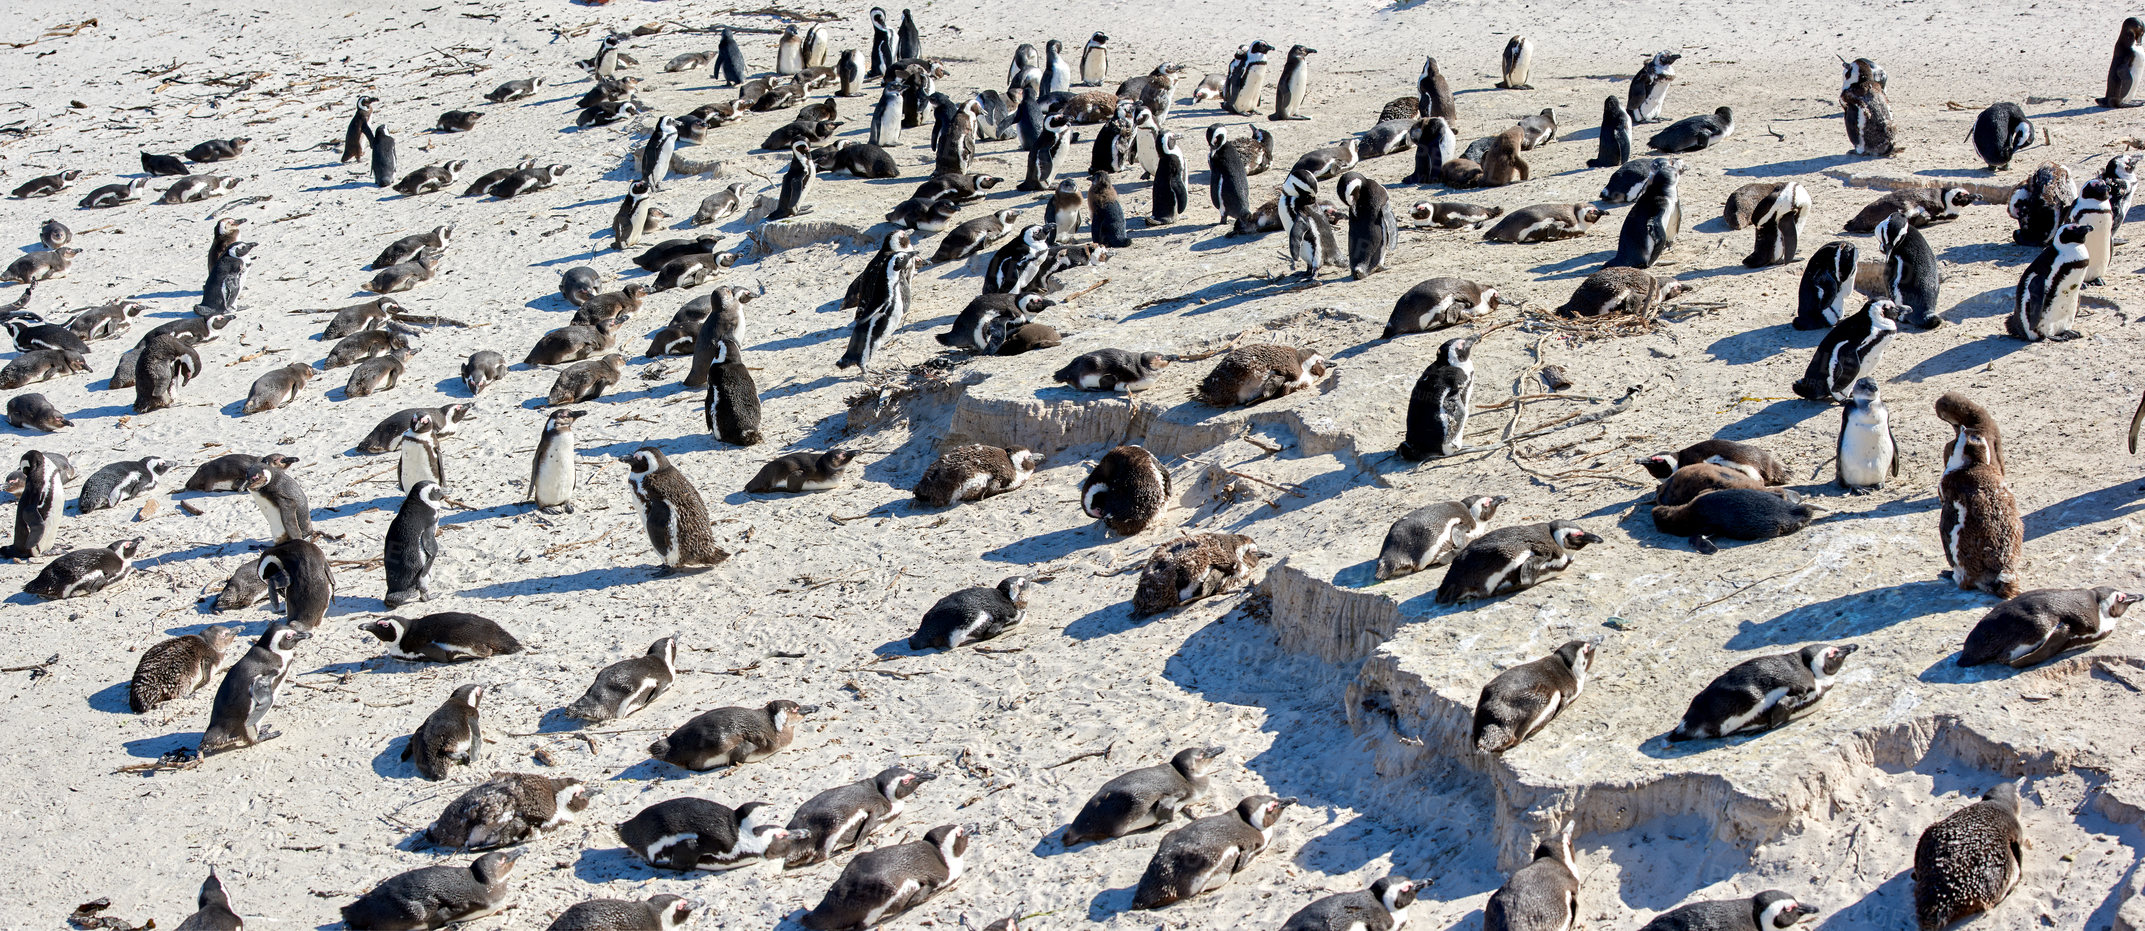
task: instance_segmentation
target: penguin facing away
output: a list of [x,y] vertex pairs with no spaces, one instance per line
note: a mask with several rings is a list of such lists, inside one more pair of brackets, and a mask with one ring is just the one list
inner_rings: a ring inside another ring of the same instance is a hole
[[459,685],[444,703],[424,720],[406,743],[401,758],[413,762],[419,774],[428,780],[439,781],[445,779],[456,766],[474,766],[482,753],[483,743],[480,725],[480,707],[486,688],[480,684]]
[[957,825],[942,825],[929,830],[920,840],[865,852],[849,862],[819,903],[801,918],[800,924],[815,931],[870,928],[883,920],[915,908],[958,881],[966,871],[972,829]]
[[1580,640],[1568,641],[1548,656],[1505,670],[1484,686],[1474,711],[1472,739],[1477,752],[1491,754],[1506,752],[1548,725],[1582,693],[1597,648],[1595,644]]
[[1917,842],[1912,877],[1916,918],[1921,931],[1933,931],[1997,908],[2017,886],[2023,874],[2023,829],[2019,819],[2020,801],[2016,785],[2007,782],[1990,789],[1980,800],[1925,828]]
[[1532,862],[1518,870],[1491,896],[1483,911],[1483,931],[1569,931],[1577,923],[1579,882],[1572,844],[1575,823],[1567,820],[1556,838],[1545,838],[1537,847]]
[[1162,908],[1226,885],[1235,874],[1245,869],[1269,846],[1281,811],[1297,802],[1294,798],[1281,799],[1257,794],[1241,800],[1233,811],[1197,819],[1163,837],[1135,890],[1131,908],[1141,911]]

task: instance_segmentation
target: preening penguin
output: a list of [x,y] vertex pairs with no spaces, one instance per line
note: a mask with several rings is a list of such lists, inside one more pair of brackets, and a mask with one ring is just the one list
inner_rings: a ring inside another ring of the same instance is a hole
[[1109,532],[1123,536],[1136,535],[1148,527],[1167,505],[1172,491],[1171,475],[1151,453],[1137,445],[1118,446],[1105,454],[1081,485],[1082,510],[1087,516],[1102,520]]
[[1651,268],[1680,236],[1681,220],[1679,181],[1683,168],[1681,160],[1670,160],[1668,164],[1657,164],[1620,227],[1617,252],[1604,267]]
[[584,695],[562,711],[568,716],[592,724],[627,717],[651,704],[671,688],[677,669],[677,638],[671,635],[654,642],[643,655],[612,663],[600,670]]
[[23,592],[49,600],[58,600],[93,595],[112,586],[130,574],[136,556],[144,538],[137,537],[112,543],[106,548],[73,550],[63,554],[49,563],[32,579],[23,586]]
[[1501,672],[1483,687],[1474,710],[1472,740],[1477,752],[1493,754],[1506,752],[1548,725],[1582,693],[1597,647],[1593,642],[1574,640],[1566,642],[1550,655]]
[[1758,657],[1738,664],[1714,680],[1696,696],[1676,728],[1667,737],[1670,742],[1723,737],[1747,731],[1763,731],[1782,727],[1820,700],[1836,685],[1836,678],[1846,658],[1859,649],[1855,643],[1839,645],[1813,644],[1796,652]]
[[820,792],[798,808],[786,827],[790,842],[785,868],[795,868],[830,859],[839,851],[859,847],[863,840],[904,812],[907,799],[925,783],[937,778],[935,774],[914,772],[895,765],[869,778]]
[[1446,341],[1440,348],[1437,359],[1420,374],[1411,391],[1408,407],[1405,438],[1397,450],[1401,457],[1412,462],[1453,455],[1461,451],[1467,421],[1472,409],[1473,370],[1471,356],[1478,337],[1460,337]]
[[344,922],[351,931],[407,931],[441,927],[490,915],[507,906],[507,880],[521,851],[491,851],[466,867],[441,865],[420,868],[393,876],[340,910]]
[[1502,55],[1502,79],[1497,86],[1502,89],[1531,90],[1530,78],[1533,49],[1532,41],[1525,36],[1515,35],[1508,40]]
[[1968,634],[1957,661],[1961,667],[2000,662],[2015,668],[2026,668],[2046,662],[2066,652],[2095,645],[2113,633],[2119,619],[2125,616],[2129,606],[2145,599],[2145,595],[2133,594],[2104,586],[2091,589],[2047,589],[2026,592],[2002,602],[1985,614]]
[[921,840],[881,848],[861,854],[849,863],[818,904],[800,919],[801,925],[814,931],[837,931],[866,928],[920,905],[959,880],[966,871],[972,828],[956,825],[943,825],[930,829]]
[[1846,401],[1854,383],[1865,377],[1874,377],[1884,349],[1898,332],[1899,304],[1878,297],[1867,302],[1862,310],[1834,325],[1817,346],[1803,378],[1794,383],[1793,390],[1798,396],[1811,400]]
[[1499,308],[1500,304],[1497,290],[1462,278],[1438,277],[1419,282],[1397,299],[1380,339],[1391,339],[1401,335],[1432,331],[1473,321]]
[[1211,774],[1218,768],[1224,746],[1186,748],[1166,762],[1133,770],[1109,780],[1088,799],[1060,838],[1066,848],[1085,842],[1108,840],[1172,822],[1180,812],[1189,813],[1192,807],[1203,803],[1212,796]]
[[1973,431],[1979,435],[1988,449],[1988,460],[1999,473],[2005,470],[2000,425],[1989,411],[1960,392],[1947,392],[1937,398],[1933,406],[1937,417],[1955,428],[1954,438],[1944,447],[1944,472],[1967,467],[1964,449],[1966,431]]
[[426,830],[426,839],[434,845],[461,850],[481,850],[530,841],[561,825],[572,822],[590,803],[586,786],[579,779],[531,774],[500,772],[454,799]]
[[730,554],[715,544],[703,500],[690,481],[655,447],[643,447],[625,459],[630,469],[629,483],[634,493],[647,533],[662,564],[659,574],[667,574],[682,568],[719,566]]
[[1700,901],[1683,905],[1658,915],[1638,931],[1786,931],[1817,915],[1816,907],[1803,904],[1785,892],[1768,890],[1746,899]]
[[1873,157],[1890,157],[1901,151],[1896,144],[1897,128],[1893,120],[1885,90],[1883,69],[1870,59],[1857,59],[1851,62],[1844,62],[1845,76],[1839,97],[1852,152],[1857,155]]
[[1132,909],[1143,910],[1162,908],[1226,885],[1235,874],[1249,867],[1271,843],[1281,811],[1297,802],[1294,798],[1279,799],[1257,794],[1240,801],[1233,811],[1197,819],[1165,836],[1148,864],[1134,892]]
[[1412,511],[1395,521],[1386,534],[1376,566],[1375,576],[1380,582],[1447,564],[1457,552],[1485,531],[1487,523],[1506,500],[1504,496],[1473,495],[1456,501],[1435,503]]
[[1027,606],[1027,589],[1033,582],[1024,576],[1009,576],[993,587],[969,587],[945,596],[924,614],[917,631],[907,640],[910,650],[953,650],[965,644],[993,639],[1021,623],[1025,618]]
[[761,441],[760,425],[761,413],[757,389],[735,340],[727,337],[718,338],[715,354],[712,359],[704,405],[704,420],[708,429],[723,443],[738,446],[755,445]]
[[782,857],[792,839],[765,803],[751,802],[733,808],[691,796],[663,801],[644,809],[616,828],[622,842],[649,865],[662,869],[723,871],[748,865],[765,856]]
[[282,692],[296,643],[312,636],[287,624],[276,623],[271,625],[240,660],[227,671],[213,702],[210,721],[202,737],[198,752],[206,756],[253,745],[279,736],[278,732],[263,726],[263,720]]
[[1385,188],[1365,175],[1351,171],[1340,175],[1338,192],[1349,213],[1349,263],[1353,279],[1360,280],[1374,272],[1384,270],[1390,250],[1398,244],[1397,220]]
[[1632,79],[1629,85],[1625,108],[1633,123],[1649,123],[1661,120],[1661,112],[1669,85],[1676,79],[1674,64],[1681,59],[1680,53],[1664,50],[1654,54]]
[[1756,228],[1756,236],[1752,252],[1743,259],[1744,266],[1754,268],[1791,263],[1796,254],[1805,216],[1812,203],[1804,186],[1794,182],[1788,182],[1758,202],[1752,217],[1752,223]]
[[413,762],[420,775],[429,780],[438,781],[446,778],[456,766],[474,766],[483,750],[480,722],[480,705],[486,689],[484,685],[472,683],[457,687],[445,703],[429,715],[412,735],[405,746],[401,758]]
[[1134,616],[1150,615],[1224,592],[1248,581],[1262,554],[1250,537],[1239,534],[1202,533],[1180,537],[1153,550],[1143,568],[1133,597]]
[[389,644],[388,655],[399,660],[444,663],[463,662],[524,652],[525,647],[512,635],[492,619],[465,612],[442,612],[407,620],[389,615],[363,625],[359,629]]
[[789,746],[795,740],[797,725],[801,718],[817,711],[815,707],[777,699],[758,709],[723,707],[701,713],[649,747],[651,757],[691,770],[706,771],[719,767],[759,761]]
[[1880,398],[1878,385],[1874,379],[1865,377],[1857,380],[1842,409],[1842,419],[1836,447],[1836,481],[1842,486],[1857,494],[1864,494],[1882,487],[1886,480],[1899,475],[1899,453],[1892,431],[1888,408]]
[[213,625],[197,633],[178,636],[159,643],[144,652],[130,681],[128,692],[130,707],[135,713],[145,713],[166,702],[189,696],[209,683],[224,654],[234,643],[233,630],[221,625]]
[[275,545],[264,552],[258,563],[258,573],[267,584],[272,608],[285,614],[286,623],[299,631],[311,631],[322,621],[332,603],[335,587],[330,563],[320,548],[305,538],[294,538]]
[[[1915,911],[1920,931],[1934,931],[1997,908],[2017,886],[2023,874],[2023,830],[2018,818],[2020,803],[2017,787],[2008,781],[1989,790],[1976,802],[1929,826],[1918,839],[1912,873]],[[2126,21],[2126,34],[2137,19]]]
[[1041,455],[1020,446],[1003,448],[973,444],[954,448],[943,454],[927,468],[914,487],[913,494],[918,501],[933,507],[943,507],[957,502],[978,500],[1006,493],[1021,487],[1038,469],[1043,459]]
[[2017,103],[1999,102],[1984,109],[1977,117],[1969,137],[1977,153],[1991,172],[2007,170],[2016,153],[2031,146],[2035,139],[2035,127]]
[[1844,303],[1853,292],[1857,272],[1858,250],[1853,243],[1834,241],[1820,248],[1808,261],[1799,283],[1797,313],[1792,325],[1797,330],[1827,329],[1835,325],[1846,316]]
[[1900,307],[1900,321],[1925,330],[1942,326],[1944,321],[1938,314],[1940,282],[1936,257],[1927,240],[1903,214],[1894,214],[1877,224],[1874,234],[1886,257],[1884,280],[1888,298]]
[[1534,851],[1534,859],[1511,876],[1491,897],[1483,909],[1483,931],[1570,931],[1576,926],[1579,915],[1578,893],[1580,888],[1572,842],[1576,823],[1567,819],[1555,838],[1544,838]]
[[1569,521],[1560,521],[1500,528],[1471,541],[1454,558],[1437,592],[1437,603],[1449,605],[1521,591],[1560,575],[1572,562],[1576,552],[1590,544],[1602,543],[1602,538]]

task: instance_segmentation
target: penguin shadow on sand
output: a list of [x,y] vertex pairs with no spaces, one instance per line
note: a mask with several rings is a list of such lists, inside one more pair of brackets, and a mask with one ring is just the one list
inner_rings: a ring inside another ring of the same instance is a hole
[[1836,421],[1839,415],[1839,406],[1829,402],[1810,401],[1800,398],[1784,398],[1775,400],[1714,432],[1716,438],[1747,442],[1763,442],[1764,438],[1785,433],[1815,418],[1828,416]]
[[413,735],[408,732],[391,738],[374,757],[371,762],[371,769],[381,778],[391,780],[414,780],[420,782],[428,781],[417,771],[414,759],[406,758]]
[[[102,418],[115,418],[134,414],[131,403],[125,403],[93,408],[86,408],[70,413],[69,418],[77,421]],[[178,406],[205,406],[203,405],[185,405]]]
[[[1987,265],[1999,268],[2016,268],[2020,271],[2040,253],[2039,247],[2022,247],[2008,241],[1953,244],[1945,247],[1937,253],[1939,258],[1948,263],[1963,265]],[[1994,301],[1995,306],[1982,316],[1997,316],[2011,312],[2015,286],[2006,286],[1985,294],[1997,294],[2002,296]]]
[[[813,346],[833,340],[846,338],[852,329],[853,321],[845,321],[823,330],[787,338],[767,341],[745,348],[748,353],[783,351]],[[822,380],[840,380],[847,376],[837,373]],[[831,307],[822,307],[821,310],[837,310],[840,302],[836,300]],[[830,354],[835,354],[831,345],[828,350]]]
[[[181,751],[196,751],[200,745],[204,731],[190,730],[129,740],[122,743],[122,749],[130,756],[140,759],[157,760]],[[205,717],[207,707],[205,703],[196,718]],[[120,698],[120,707],[125,709],[125,696],[123,691]]]
[[1750,365],[1785,355],[1806,361],[1824,335],[1824,330],[1797,331],[1790,324],[1783,322],[1768,326],[1761,326],[1723,336],[1707,346],[1705,350],[1711,360],[1732,366]]
[[583,848],[572,866],[575,877],[585,883],[600,884],[621,880],[637,883],[657,879],[689,879],[704,874],[659,870],[649,865],[629,849],[622,846],[592,846]]
[[465,383],[459,375],[452,375],[435,382],[434,389],[446,397],[473,400],[478,396],[470,391]]
[[1818,174],[1827,169],[1865,162],[1879,162],[1878,158],[1843,153],[1774,162],[1728,169],[1722,173],[1730,177],[1752,177],[1765,178],[1795,175]]
[[2024,538],[2030,541],[2073,527],[2094,523],[2111,523],[2145,509],[2145,484],[2136,478],[2125,478],[2099,490],[2080,494],[2071,498],[2049,504],[2023,516]]
[[313,186],[301,189],[308,193],[329,192],[377,188],[375,181],[368,176],[363,177],[354,177],[350,180],[338,184]]
[[[1079,525],[1049,532],[984,551],[981,555],[984,560],[1025,567],[1048,563],[1084,550],[1143,542],[1120,537],[1112,538],[1101,521],[1091,521]],[[1142,536],[1155,534],[1157,540],[1166,539],[1159,527]],[[1151,548],[1153,541],[1145,541],[1146,545],[1138,546],[1143,552]]]
[[1919,362],[1889,380],[1891,384],[1918,384],[1934,378],[1977,369],[2029,346],[2025,342],[2000,334],[1989,334],[1979,339],[1951,346]]
[[[1535,266],[1530,269],[1537,281],[1565,280],[1585,277],[1601,270],[1604,264],[1615,257],[1613,230],[1608,230],[1607,240],[1613,244],[1609,248]],[[1610,215],[1594,224],[1594,230],[1622,222]],[[1499,244],[1506,248],[1519,249],[1536,248],[1531,244]],[[1590,231],[1589,236],[1598,235]]]
[[[124,715],[132,715],[131,702],[131,681],[118,681],[89,695],[86,701],[91,710],[104,713]],[[214,689],[210,687],[205,687],[200,691],[212,698]]]
[[1137,885],[1105,889],[1095,895],[1089,904],[1087,919],[1091,922],[1098,923],[1110,921],[1114,917],[1131,912]]
[[1764,621],[1747,620],[1739,622],[1736,632],[1727,640],[1724,648],[1738,652],[1821,641],[1830,642],[1854,640],[1930,614],[1987,607],[1996,603],[1984,594],[1962,591],[1950,583],[1930,578],[1850,593],[1802,605]]
[[[1820,916],[1820,921],[1811,927],[1816,931],[1875,928],[1902,927],[1900,916],[1913,914],[1912,867],[1898,873],[1857,900]],[[2001,925],[1995,921],[1966,922],[1963,927],[1985,926],[1992,931]],[[2090,927],[2108,927],[2104,922]]]

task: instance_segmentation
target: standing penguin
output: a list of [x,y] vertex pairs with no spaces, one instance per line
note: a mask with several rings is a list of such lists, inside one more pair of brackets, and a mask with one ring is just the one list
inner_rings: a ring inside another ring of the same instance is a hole
[[835,67],[838,84],[838,88],[835,96],[849,98],[863,96],[861,85],[863,77],[863,69],[856,49],[844,49],[841,54]]
[[882,274],[872,274],[873,269],[867,266],[866,277],[860,279],[856,314],[847,348],[836,364],[838,369],[854,367],[868,373],[873,360],[903,323],[910,301],[910,284],[917,257],[907,230],[898,230],[888,236]]
[[2024,537],[2021,512],[2001,469],[1993,464],[1988,441],[1977,431],[1962,429],[1953,456],[1939,482],[1940,516],[1939,536],[1954,582],[1963,590],[1982,590],[2006,599],[2018,595],[2017,575],[2021,567]]
[[1068,93],[1071,85],[1071,70],[1064,58],[1062,41],[1051,39],[1045,43],[1045,53],[1042,75],[1041,92],[1044,96]]
[[1443,118],[1449,126],[1457,127],[1457,108],[1449,83],[1438,67],[1434,56],[1427,59],[1418,77],[1417,111],[1420,118]]
[[678,123],[667,115],[658,117],[639,155],[638,166],[641,180],[646,181],[649,191],[658,190],[668,177],[679,136]]
[[1653,55],[1632,78],[1627,92],[1626,109],[1632,122],[1640,124],[1661,121],[1661,113],[1669,86],[1676,78],[1674,64],[1681,59],[1680,53],[1664,50]]
[[1889,299],[1900,306],[1902,322],[1926,330],[1942,326],[1945,321],[1938,314],[1940,281],[1937,261],[1933,250],[1921,232],[1913,226],[1905,214],[1894,214],[1878,224],[1874,234],[1886,256],[1884,279]]
[[414,600],[431,600],[430,582],[439,551],[438,537],[439,531],[438,514],[446,505],[444,492],[438,485],[428,481],[420,481],[411,489],[390,525],[384,543],[384,565],[388,590],[383,601],[390,611]]
[[2035,137],[2035,127],[2017,103],[1999,102],[1984,109],[1977,117],[1969,136],[1977,153],[1991,172],[2008,170],[2015,153],[2031,145]]
[[18,492],[13,542],[0,555],[12,559],[29,560],[52,551],[56,540],[58,524],[65,502],[61,473],[44,453],[33,450],[23,453],[21,460],[22,489]]
[[888,23],[885,8],[873,7],[869,12],[872,35],[870,50],[871,63],[865,77],[891,77],[897,58],[893,33]]
[[213,868],[197,894],[197,910],[178,925],[175,931],[243,931],[243,921],[231,904],[222,882]]
[[1866,494],[1882,487],[1886,480],[1899,475],[1899,455],[1890,424],[1888,408],[1879,396],[1879,386],[1873,378],[1863,377],[1855,382],[1850,396],[1843,405],[1840,430],[1836,445],[1837,483],[1856,494]]
[[629,478],[646,530],[663,565],[658,574],[668,574],[682,568],[719,566],[730,554],[715,544],[703,500],[687,478],[672,465],[661,451],[653,447],[643,447],[625,459],[631,471]]
[[1631,158],[1631,137],[1632,115],[1614,96],[1605,98],[1602,123],[1598,138],[1597,156],[1586,163],[1588,167],[1605,168],[1618,168]]
[[2085,244],[2091,230],[2081,225],[2067,225],[2058,229],[2054,238],[2025,270],[2015,290],[2013,308],[2005,323],[2010,336],[2031,342],[2042,340],[2066,341],[2082,336],[2074,328],[2079,295],[2092,260]]
[[297,643],[312,636],[286,624],[274,622],[237,663],[227,671],[215,697],[208,726],[202,736],[199,752],[206,756],[249,746],[275,738],[279,733],[262,725],[263,719],[279,697],[288,675],[290,660]]
[[1896,144],[1897,128],[1893,120],[1885,89],[1883,69],[1868,58],[1845,63],[1845,79],[1839,96],[1852,152],[1857,155],[1876,157],[1890,157],[1898,151]]
[[1437,359],[1423,371],[1416,381],[1410,395],[1405,439],[1398,448],[1399,456],[1412,462],[1460,453],[1467,420],[1470,414],[1473,376],[1471,354],[1478,337],[1460,337],[1446,341],[1440,348]]
[[1230,84],[1222,101],[1226,112],[1238,115],[1255,115],[1265,87],[1268,58],[1275,48],[1261,39],[1249,45],[1240,67],[1232,67]]
[[371,117],[378,98],[367,96],[357,97],[356,108],[347,125],[340,162],[345,163],[354,161],[363,156],[366,144],[371,140]]
[[1087,202],[1091,219],[1091,234],[1094,242],[1112,248],[1125,248],[1132,244],[1127,228],[1125,212],[1107,172],[1097,171],[1091,173]]
[[1437,591],[1436,603],[1449,605],[1521,591],[1558,576],[1572,564],[1576,552],[1603,539],[1569,521],[1559,520],[1551,522],[1500,528],[1471,541],[1454,558]]
[[1098,31],[1093,33],[1084,48],[1080,62],[1080,86],[1101,87],[1108,76],[1108,47],[1109,35]]
[[1725,737],[1747,731],[1762,731],[1780,728],[1821,700],[1833,687],[1846,657],[1859,650],[1853,643],[1836,646],[1822,643],[1808,646],[1797,652],[1763,656],[1739,663],[1709,683],[1692,701],[1684,715],[1667,739],[1672,742]]
[[816,178],[816,162],[812,157],[807,143],[799,142],[792,146],[790,164],[783,174],[777,207],[767,215],[767,220],[780,220],[800,215],[813,209],[805,201]]
[[1294,798],[1279,799],[1256,794],[1240,801],[1233,811],[1197,819],[1163,837],[1136,887],[1131,907],[1139,911],[1162,908],[1226,885],[1235,874],[1247,868],[1270,843],[1281,811],[1297,802]]
[[[647,219],[654,206],[651,196],[654,189],[648,180],[636,180],[629,184],[628,192],[621,202],[612,224],[613,248],[621,251],[638,244],[647,225]],[[566,279],[562,277],[562,289],[566,287]]]
[[1295,169],[1283,183],[1278,207],[1281,220],[1288,239],[1288,252],[1292,269],[1298,262],[1304,266],[1304,276],[1310,283],[1317,284],[1319,271],[1334,260],[1331,224],[1319,202],[1317,182],[1311,173],[1303,169]]
[[744,83],[745,61],[741,48],[735,38],[731,28],[723,26],[713,69],[713,77],[729,86],[736,86]]
[[902,10],[902,16],[897,36],[898,40],[895,49],[897,60],[907,61],[924,58],[924,51],[919,28],[910,9]]
[[1799,282],[1797,314],[1792,324],[1795,330],[1827,329],[1845,317],[1845,302],[1853,291],[1857,272],[1858,250],[1853,243],[1835,241],[1820,248],[1809,260]]
[[2141,77],[2145,77],[2145,21],[2137,17],[2128,17],[2122,23],[2109,68],[2105,95],[2097,101],[2103,108],[2117,108],[2136,106],[2127,99],[2141,87]]
[[396,142],[387,125],[381,124],[372,128],[369,137],[371,147],[371,166],[376,186],[390,189],[398,178]]
[[[2023,830],[2018,818],[2020,802],[2016,785],[2007,782],[1990,789],[1978,801],[1925,828],[1917,841],[1912,877],[1916,918],[1921,931],[1934,931],[1997,908],[2017,886],[2023,874]],[[2126,21],[2126,35],[2138,19]]]
[[2083,282],[2085,286],[2098,286],[2105,283],[2103,278],[2110,261],[2114,245],[2113,234],[2115,228],[2111,189],[2107,181],[2097,178],[2087,182],[2081,187],[2079,197],[2070,206],[2064,222],[2087,227],[2084,245],[2088,259]]
[[396,442],[395,447],[399,451],[398,468],[398,484],[406,492],[412,491],[419,482],[429,481],[445,487],[444,466],[438,438],[438,422],[430,412],[421,412],[413,415],[409,426]]
[[1524,36],[1514,35],[1508,40],[1502,55],[1502,79],[1497,87],[1504,89],[1531,90],[1530,77],[1533,48],[1531,40]]
[[1163,226],[1172,224],[1182,217],[1189,205],[1188,184],[1188,169],[1181,147],[1181,140],[1177,132],[1163,131],[1156,138],[1157,157],[1152,186],[1152,209],[1148,226]]
[[535,503],[540,511],[547,514],[574,513],[572,498],[576,485],[576,469],[577,455],[573,430],[574,421],[585,415],[585,411],[574,409],[560,409],[552,412],[548,417],[535,453],[527,499]]
[[673,636],[656,640],[642,656],[613,663],[600,670],[583,696],[562,711],[566,716],[592,723],[597,723],[627,717],[648,706],[669,690],[676,677],[678,640]]
[[1210,777],[1226,748],[1219,746],[1180,750],[1168,762],[1136,769],[1109,780],[1089,798],[1061,836],[1061,843],[1068,848],[1084,842],[1107,840],[1168,823],[1210,797],[1213,789]]
[[1956,661],[1963,667],[1999,662],[2014,668],[2029,668],[2072,650],[2090,647],[2110,636],[2130,605],[2145,599],[2145,595],[2133,594],[2105,586],[2092,589],[2040,590],[2026,592],[1997,605],[1984,615],[1968,634]]
[[1567,819],[1555,839],[1544,839],[1535,850],[1533,860],[1516,872],[1493,894],[1484,908],[1482,931],[1569,931],[1577,924],[1579,883],[1572,844],[1575,823]]
[[1338,192],[1349,213],[1349,261],[1352,277],[1359,281],[1385,268],[1388,254],[1398,243],[1397,219],[1391,206],[1388,193],[1383,186],[1361,173],[1351,171],[1340,175]]
[[793,23],[786,26],[779,36],[775,69],[777,75],[795,75],[804,71],[803,50],[803,35],[798,26]]
[[1294,44],[1287,55],[1282,72],[1275,86],[1276,99],[1273,111],[1267,118],[1271,121],[1296,120],[1307,120],[1311,118],[1301,112],[1308,88],[1308,57],[1317,53],[1316,49]]
[[1493,754],[1505,752],[1548,725],[1581,694],[1596,651],[1595,644],[1580,640],[1567,641],[1550,655],[1501,672],[1483,687],[1474,710],[1472,740],[1477,753]]
[[[247,465],[235,488],[229,489],[248,493],[262,514],[268,526],[268,537],[277,543],[310,538],[312,534],[309,501],[301,485],[286,470],[286,466],[263,459]],[[190,488],[188,490],[218,490]]]
[[1751,219],[1756,231],[1753,251],[1742,260],[1745,267],[1756,268],[1792,263],[1796,254],[1805,216],[1812,204],[1805,187],[1789,181],[1759,201]]
[[966,871],[971,829],[960,825],[942,825],[929,830],[921,840],[881,848],[861,854],[850,862],[816,906],[799,919],[803,926],[814,931],[842,931],[846,929],[868,928],[920,905],[959,880]]
[[707,427],[721,442],[736,446],[754,446],[761,441],[760,425],[761,415],[758,392],[749,370],[742,358],[742,351],[734,339],[725,336],[718,340],[710,369],[704,405],[704,419]]
[[1124,536],[1133,536],[1143,531],[1164,509],[1172,492],[1172,479],[1157,458],[1141,446],[1125,445],[1109,450],[1081,485],[1082,510],[1087,516],[1102,520],[1109,532]]
[[323,620],[333,600],[335,588],[331,565],[323,550],[308,540],[300,538],[279,543],[264,552],[257,565],[257,573],[266,584],[272,609],[284,612],[286,623],[301,631],[311,631]]
[[1649,177],[1620,229],[1617,252],[1604,267],[1651,268],[1680,234],[1681,217],[1679,192],[1679,180],[1683,169],[1678,159],[1659,167]]
[[1870,300],[1861,311],[1842,320],[1829,331],[1816,348],[1803,378],[1793,384],[1793,391],[1804,399],[1846,401],[1854,383],[1865,377],[1873,377],[1884,350],[1898,330],[1899,306],[1891,301],[1879,298]]
[[400,759],[412,761],[420,775],[429,780],[438,781],[445,779],[456,766],[474,766],[482,754],[483,742],[480,723],[480,707],[486,688],[480,684],[470,683],[457,687],[446,702],[427,717],[409,739]]

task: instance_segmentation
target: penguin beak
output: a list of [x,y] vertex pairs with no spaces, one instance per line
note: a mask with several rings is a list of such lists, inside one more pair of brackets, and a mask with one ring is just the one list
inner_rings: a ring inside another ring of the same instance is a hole
[[800,705],[797,712],[802,715],[808,715],[816,713],[820,710],[820,706],[814,705]]
[[300,641],[309,639],[314,635],[310,632],[301,630],[293,630],[293,639]]

